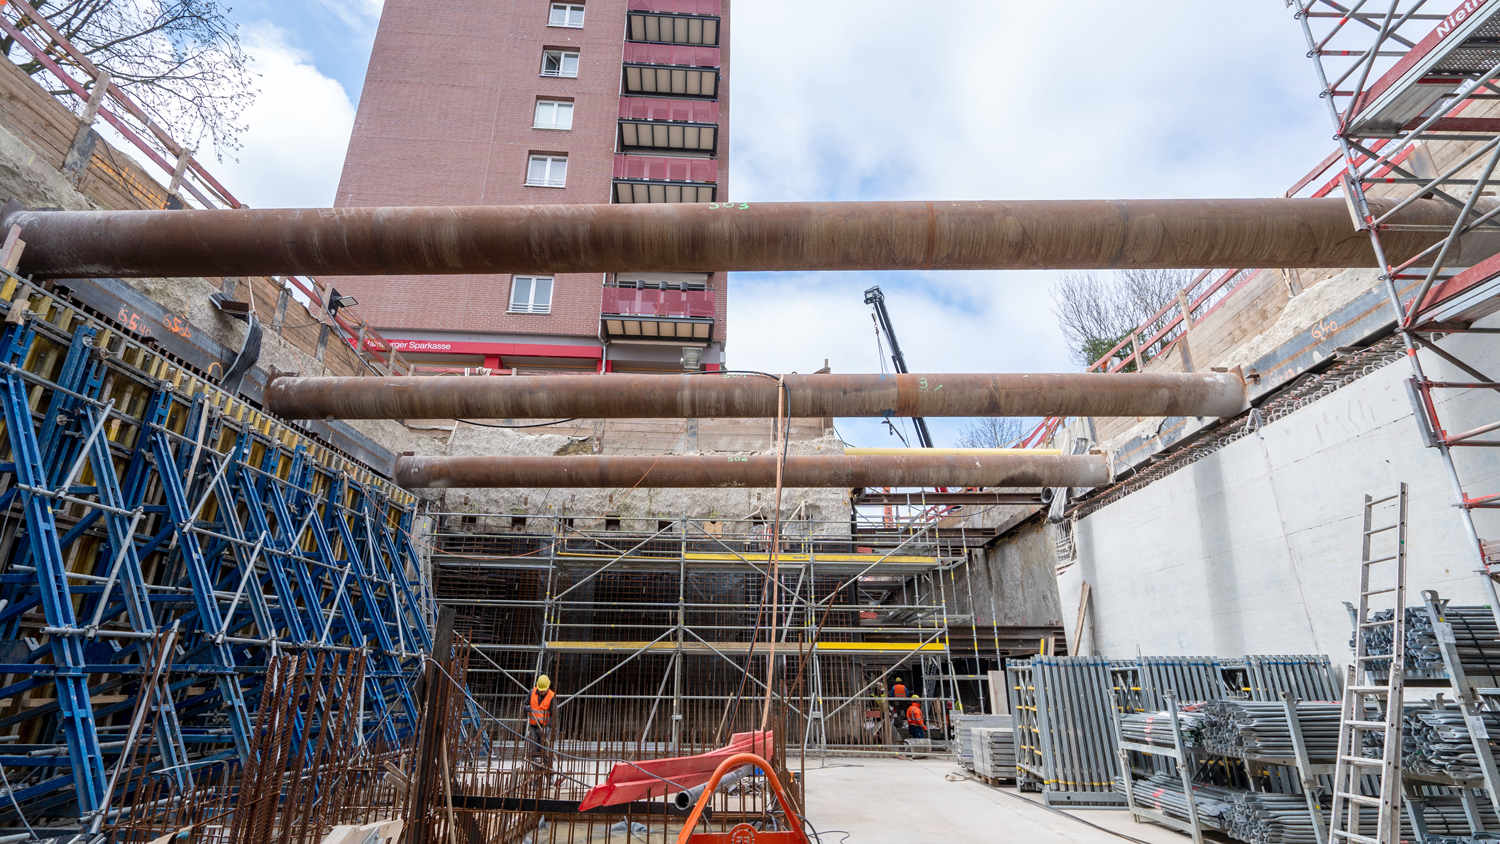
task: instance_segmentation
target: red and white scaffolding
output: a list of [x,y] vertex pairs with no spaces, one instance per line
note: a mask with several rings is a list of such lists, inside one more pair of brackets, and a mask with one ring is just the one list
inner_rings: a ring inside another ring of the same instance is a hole
[[[1454,449],[1500,446],[1500,441],[1482,436],[1500,428],[1500,420],[1458,433],[1446,429],[1433,397],[1449,390],[1500,390],[1500,383],[1434,341],[1439,337],[1456,333],[1497,334],[1500,329],[1475,327],[1474,323],[1500,309],[1500,256],[1473,266],[1455,266],[1451,261],[1458,238],[1485,227],[1500,228],[1500,203],[1480,200],[1493,193],[1500,146],[1500,0],[1467,0],[1443,4],[1417,0],[1336,2],[1332,0],[1289,0],[1303,29],[1340,149],[1324,163],[1335,186],[1347,196],[1357,227],[1368,232],[1413,373],[1408,383],[1424,442],[1438,453],[1453,488],[1466,533],[1494,606],[1500,611],[1495,582],[1500,543],[1487,541],[1481,528],[1494,529],[1488,522],[1476,523],[1476,511],[1500,509],[1500,490],[1472,491],[1454,460]],[[1423,197],[1446,201],[1462,211],[1454,225],[1433,245],[1405,263],[1391,265],[1382,246],[1383,233],[1408,228],[1390,222],[1399,207]],[[1418,349],[1439,357],[1468,376],[1462,380],[1434,379],[1425,370]],[[1394,210],[1378,215],[1369,209],[1371,196],[1402,198]],[[1312,183],[1322,172],[1314,172],[1303,184]]]

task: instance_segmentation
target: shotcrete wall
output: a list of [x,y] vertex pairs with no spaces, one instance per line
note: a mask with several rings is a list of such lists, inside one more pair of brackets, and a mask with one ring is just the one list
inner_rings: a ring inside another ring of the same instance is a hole
[[[1404,385],[1412,370],[1398,360],[1084,517],[1073,526],[1077,560],[1059,572],[1058,581],[1070,638],[1083,581],[1092,585],[1091,610],[1082,645],[1091,652],[1117,657],[1145,654],[1238,656],[1248,653],[1325,653],[1342,663],[1349,657],[1350,619],[1343,602],[1356,600],[1364,494],[1389,495],[1402,480],[1410,486],[1408,603],[1419,603],[1422,589],[1433,589],[1461,604],[1490,603],[1438,453],[1423,447]],[[1450,432],[1466,431],[1500,417],[1500,399],[1493,390],[1437,391],[1440,418]],[[1456,449],[1459,469],[1473,494],[1500,489],[1500,455],[1492,448]],[[1439,343],[1482,372],[1500,372],[1500,345],[1479,335],[1448,337]],[[1434,379],[1473,380],[1426,351],[1421,360]],[[1493,537],[1500,521],[1493,513],[1477,512],[1481,536]]]
[[[1057,560],[1053,535],[1056,531],[1035,508],[1001,508],[1018,512],[1004,514],[999,526],[1014,525],[1002,538],[984,547],[971,551],[969,561],[954,570],[950,606],[957,615],[973,615],[977,624],[1016,627],[1038,627],[1062,624],[1063,620],[1055,572]],[[968,626],[963,622],[957,622],[957,628]]]

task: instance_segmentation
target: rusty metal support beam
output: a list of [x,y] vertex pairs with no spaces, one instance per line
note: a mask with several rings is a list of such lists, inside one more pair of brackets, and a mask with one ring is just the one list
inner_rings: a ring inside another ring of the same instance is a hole
[[[438,457],[404,456],[397,459],[394,480],[406,488],[632,488],[762,488],[775,486],[776,456],[759,454],[699,456],[512,456]],[[787,456],[783,475],[785,487],[847,488],[876,487],[1001,487],[1020,488],[1100,486],[1109,480],[1109,471],[1103,455],[1002,455],[917,457]]]
[[[1085,269],[1251,267],[1343,268],[1374,265],[1368,235],[1354,229],[1344,200],[1335,198],[583,205],[140,211],[12,211],[0,226],[22,225],[27,246],[20,271],[42,277],[172,277],[304,274],[371,275],[657,271],[769,271],[983,269]],[[1418,200],[1397,214],[1381,239],[1393,261],[1405,260],[1446,235],[1458,210],[1438,200]],[[1499,250],[1496,233],[1472,234],[1449,263],[1471,265]],[[1371,199],[1376,216],[1395,206],[1395,199]]]
[[[777,381],[767,376],[711,373],[666,375],[622,374],[602,375],[478,377],[280,377],[264,392],[267,410],[288,419],[359,418],[418,419],[707,418],[771,418],[777,416]],[[1226,417],[1245,409],[1244,385],[1236,373],[1132,374],[822,374],[785,376],[788,413],[795,418],[842,417],[1150,416]]]

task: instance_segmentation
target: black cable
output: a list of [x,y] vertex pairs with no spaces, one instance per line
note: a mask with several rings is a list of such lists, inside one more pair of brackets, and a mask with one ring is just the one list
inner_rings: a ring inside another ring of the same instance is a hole
[[480,427],[507,429],[519,429],[543,427],[562,424],[577,421],[577,417],[544,423],[539,423],[520,425],[504,425],[488,423],[475,422],[470,420],[460,419],[454,420],[460,423]]

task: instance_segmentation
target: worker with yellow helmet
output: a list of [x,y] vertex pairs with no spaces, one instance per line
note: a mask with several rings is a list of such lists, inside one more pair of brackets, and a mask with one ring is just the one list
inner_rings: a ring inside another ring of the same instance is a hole
[[533,763],[544,768],[550,768],[550,723],[551,707],[555,696],[549,676],[543,674],[538,677],[534,686],[530,693],[527,707],[528,723],[526,736]]
[[911,702],[906,711],[905,715],[909,732],[913,739],[924,739],[928,737],[922,707],[920,695],[914,694],[910,697]]

